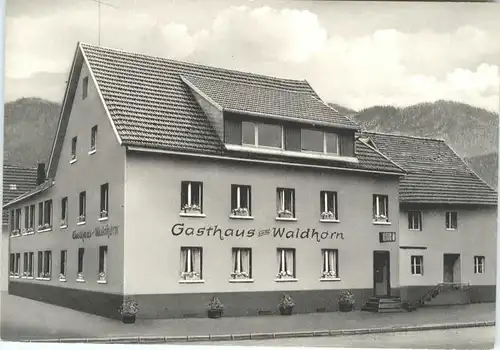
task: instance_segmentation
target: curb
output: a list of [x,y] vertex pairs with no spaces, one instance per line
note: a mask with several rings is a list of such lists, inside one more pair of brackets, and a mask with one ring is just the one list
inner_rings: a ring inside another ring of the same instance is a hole
[[232,334],[220,335],[205,335],[183,336],[152,336],[144,337],[138,336],[102,338],[74,338],[29,340],[25,340],[21,342],[59,343],[84,343],[145,344],[177,343],[200,342],[235,341],[244,340],[261,340],[291,338],[308,337],[342,336],[371,334],[394,333],[421,331],[467,328],[488,327],[495,326],[495,321],[481,321],[477,322],[456,323],[444,324],[433,324],[409,326],[397,326],[370,328],[335,330],[302,331],[288,332]]

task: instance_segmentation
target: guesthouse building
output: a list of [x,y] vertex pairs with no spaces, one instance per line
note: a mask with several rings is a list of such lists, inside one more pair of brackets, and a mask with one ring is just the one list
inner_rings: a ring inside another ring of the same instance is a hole
[[224,314],[234,316],[276,313],[279,299],[286,292],[295,302],[294,312],[336,311],[339,293],[351,289],[359,309],[369,297],[400,295],[399,181],[406,171],[369,142],[357,137],[358,125],[323,102],[307,81],[284,79],[187,63],[78,43],[74,57],[44,183],[14,199],[3,207],[11,213],[10,236],[9,293],[115,318],[124,297],[133,298],[139,305],[138,318],[204,317],[210,299],[216,295],[225,306]]

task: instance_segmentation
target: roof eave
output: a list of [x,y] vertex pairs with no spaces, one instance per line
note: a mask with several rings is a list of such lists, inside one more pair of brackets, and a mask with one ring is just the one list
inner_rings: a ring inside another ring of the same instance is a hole
[[[44,192],[51,188],[55,183],[53,180],[48,180],[39,186],[41,186],[41,189],[29,191],[19,196],[7,203],[2,206],[3,210],[7,209],[13,205],[22,201],[30,198],[36,195]],[[42,186],[45,185],[47,186]]]

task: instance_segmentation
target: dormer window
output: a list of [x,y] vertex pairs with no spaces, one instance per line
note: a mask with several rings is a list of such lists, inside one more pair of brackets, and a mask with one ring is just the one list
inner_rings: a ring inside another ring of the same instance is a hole
[[282,149],[282,126],[277,124],[262,123],[258,123],[243,121],[241,124],[241,144],[249,146],[266,147],[277,148]]
[[337,134],[318,130],[306,129],[302,129],[300,134],[301,140],[301,147],[302,151],[324,153],[339,155],[339,139]]

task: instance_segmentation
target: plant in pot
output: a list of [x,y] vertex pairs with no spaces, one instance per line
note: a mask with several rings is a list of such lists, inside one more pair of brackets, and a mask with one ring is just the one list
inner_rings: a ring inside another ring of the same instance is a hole
[[221,317],[224,309],[224,306],[218,298],[214,296],[209,304],[208,309],[208,317],[213,319]]
[[126,324],[130,324],[135,323],[136,317],[137,312],[138,314],[138,305],[134,300],[130,299],[125,299],[122,304],[122,305],[119,310],[119,311],[121,315],[122,322]]
[[289,294],[284,294],[280,300],[278,304],[278,307],[281,315],[291,315],[294,307],[295,303]]
[[338,307],[339,311],[344,312],[349,312],[353,310],[355,306],[355,300],[354,296],[350,290],[349,290],[341,292],[341,293],[338,300]]

